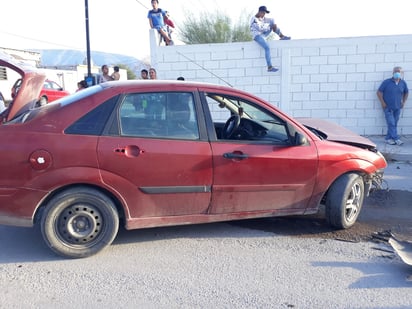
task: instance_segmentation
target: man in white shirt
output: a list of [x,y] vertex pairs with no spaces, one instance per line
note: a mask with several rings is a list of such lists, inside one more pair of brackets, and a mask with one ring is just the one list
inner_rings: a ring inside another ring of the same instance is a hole
[[280,38],[280,40],[290,40],[290,37],[283,35],[282,33],[275,23],[273,18],[266,18],[264,14],[270,13],[266,6],[260,6],[256,15],[251,18],[250,24],[250,28],[253,38],[265,51],[265,57],[268,69],[268,72],[276,72],[279,70],[272,66],[271,59],[270,47],[266,41],[267,37],[271,34],[272,31],[277,34]]

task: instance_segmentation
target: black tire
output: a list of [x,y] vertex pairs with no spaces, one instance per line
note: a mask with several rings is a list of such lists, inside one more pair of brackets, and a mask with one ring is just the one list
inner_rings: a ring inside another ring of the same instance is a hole
[[334,227],[340,229],[347,229],[354,225],[360,213],[363,203],[365,193],[364,192],[364,183],[362,177],[355,173],[351,173],[340,176],[331,186],[327,195],[325,208],[326,218],[329,224]]
[[90,256],[100,251],[112,243],[118,231],[119,225],[119,218],[117,210],[112,200],[102,193],[94,189],[85,187],[76,187],[64,191],[52,198],[46,206],[41,218],[41,230],[43,238],[46,243],[53,251],[62,256],[72,258],[81,258]]

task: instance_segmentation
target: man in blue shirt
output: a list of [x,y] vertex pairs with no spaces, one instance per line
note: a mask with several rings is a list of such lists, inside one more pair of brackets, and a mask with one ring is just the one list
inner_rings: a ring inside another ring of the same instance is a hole
[[408,97],[409,90],[406,82],[402,78],[403,73],[401,67],[398,66],[393,68],[393,74],[392,78],[387,79],[383,81],[378,90],[377,95],[382,106],[384,112],[387,125],[388,128],[386,137],[385,138],[386,142],[391,145],[402,145],[403,143],[400,139],[397,130],[397,125],[399,120],[401,109],[403,108]]
[[164,40],[166,45],[173,45],[173,42],[170,37],[167,31],[166,26],[164,22],[164,18],[167,18],[166,12],[162,10],[162,9],[158,7],[158,0],[153,0],[151,1],[152,7],[153,9],[148,12],[148,16],[149,22],[151,29],[157,29],[160,34]]

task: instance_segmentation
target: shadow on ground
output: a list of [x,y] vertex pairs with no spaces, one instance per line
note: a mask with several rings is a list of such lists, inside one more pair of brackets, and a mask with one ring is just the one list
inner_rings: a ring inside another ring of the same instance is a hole
[[274,218],[241,221],[237,221],[230,223],[237,226],[285,235],[292,236],[331,239],[353,242],[373,240],[378,235],[384,235],[390,232],[396,234],[402,239],[412,240],[412,192],[407,191],[393,190],[389,191],[383,190],[375,192],[370,196],[366,198],[358,221],[352,228],[345,230],[335,230],[328,225],[322,214],[311,216],[278,217]]

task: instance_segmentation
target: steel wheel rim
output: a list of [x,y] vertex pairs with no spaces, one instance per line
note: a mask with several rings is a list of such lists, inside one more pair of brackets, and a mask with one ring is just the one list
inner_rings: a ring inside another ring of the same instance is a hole
[[92,243],[98,240],[98,237],[101,233],[103,225],[103,218],[99,210],[91,205],[73,205],[64,209],[60,214],[56,226],[58,234],[63,241],[72,245],[82,245]]

